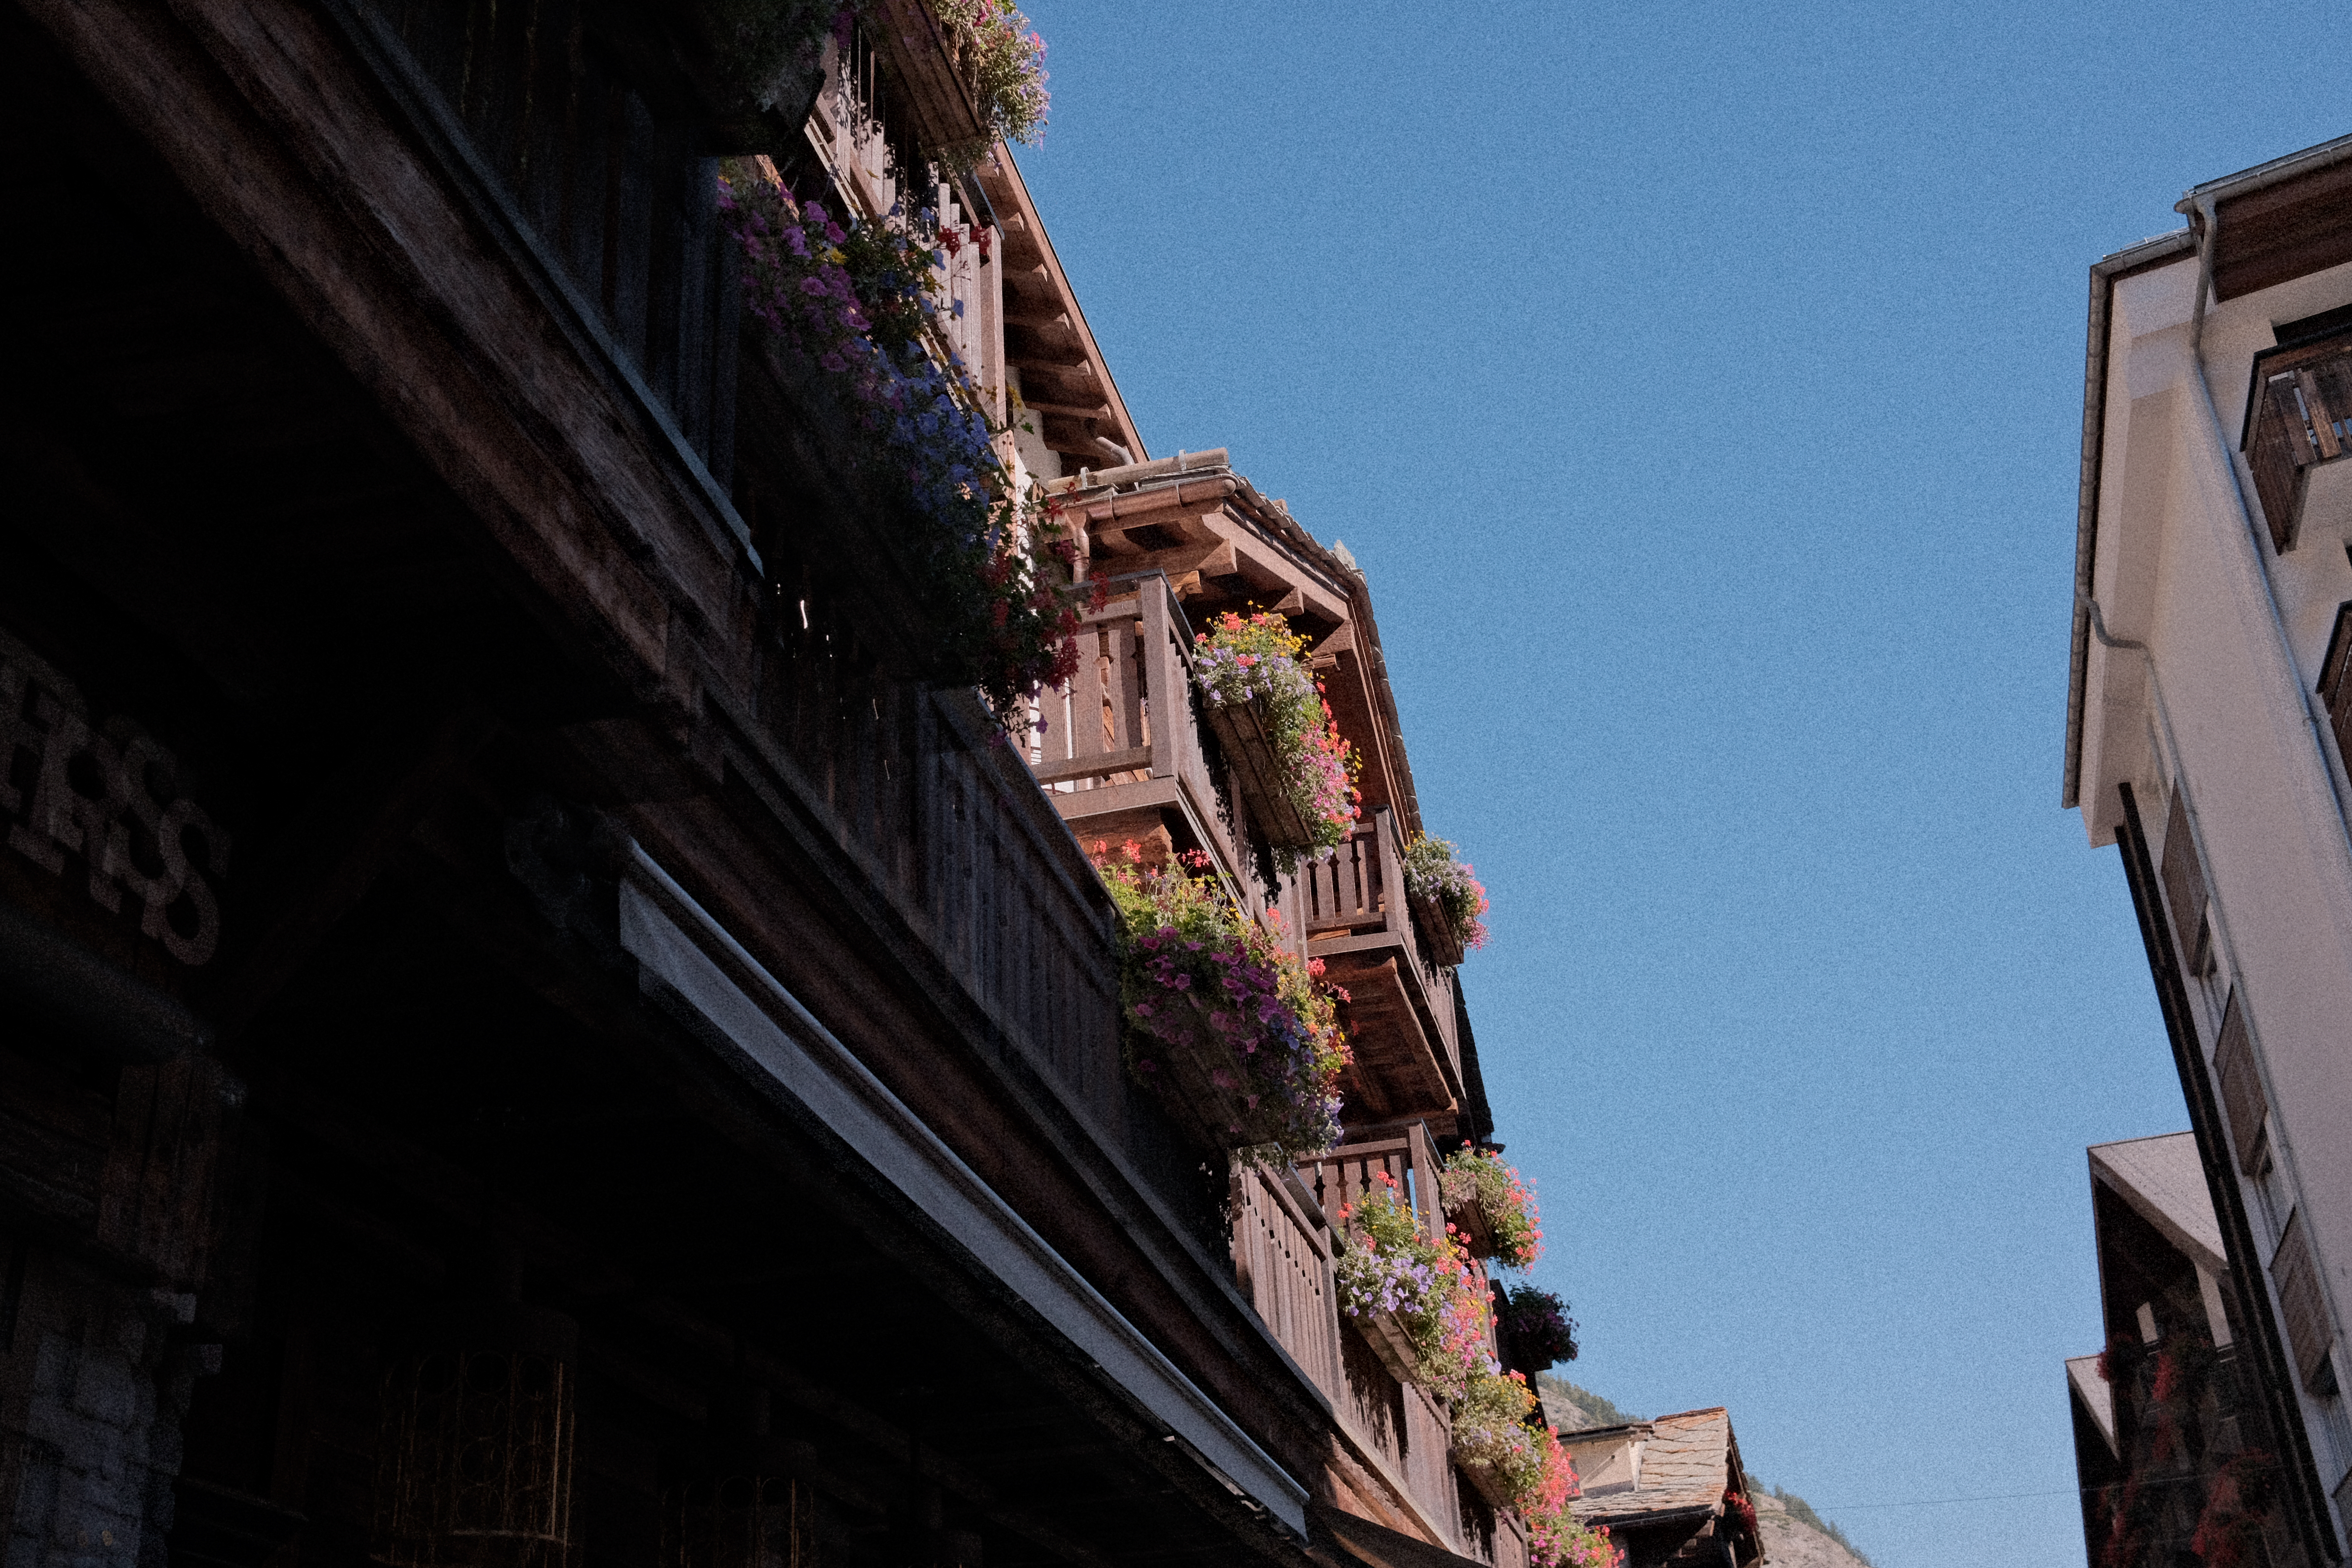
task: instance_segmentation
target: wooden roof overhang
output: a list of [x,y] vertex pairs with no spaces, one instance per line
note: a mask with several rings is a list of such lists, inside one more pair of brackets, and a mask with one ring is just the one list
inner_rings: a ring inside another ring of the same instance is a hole
[[[1000,143],[979,168],[977,178],[996,216],[1003,237],[1002,273],[1006,363],[1018,374],[1020,402],[1035,416],[1038,436],[1061,458],[1066,473],[1144,459],[1147,455],[1141,437],[1124,404],[1009,150]],[[1099,444],[1114,442],[1128,454],[1124,458]]]
[[2201,242],[2210,225],[2210,279],[2215,300],[2226,300],[2352,260],[2352,136],[2339,138],[2193,189],[2177,205]]
[[[1107,1053],[1087,1097],[1048,1079],[973,977],[1000,956],[1107,943],[1108,908],[1066,834],[974,723],[929,731],[929,765],[978,768],[933,818],[859,772],[882,749],[859,715],[909,708],[838,639],[820,702],[760,688],[788,654],[740,519],[625,370],[601,362],[533,261],[309,5],[257,0],[251,32],[198,34],[174,13],[139,12],[119,31],[75,10],[0,19],[12,246],[0,305],[16,356],[1,431],[16,489],[0,530],[0,617],[58,654],[106,710],[137,714],[209,782],[203,800],[237,837],[219,959],[187,985],[300,1179],[278,1186],[289,1221],[336,1242],[289,1255],[370,1310],[431,1300],[465,1230],[520,1249],[534,1288],[582,1319],[605,1398],[684,1444],[709,1412],[704,1390],[751,1368],[824,1444],[838,1489],[885,1516],[915,1464],[990,1527],[992,1562],[1307,1562],[1139,1415],[1115,1378],[1008,1299],[957,1243],[873,1184],[825,1128],[730,1070],[613,956],[602,896],[565,894],[594,853],[533,889],[516,872],[514,831],[547,791],[593,801],[728,889],[734,927],[835,1016],[879,1077],[1282,1462],[1313,1477],[1330,1415],[1234,1293],[1229,1262],[1194,1237],[1112,1142],[1150,1119]],[[958,907],[917,919],[891,901],[910,847],[1001,807],[987,864],[1020,863],[1018,913]],[[799,526],[824,533],[849,502],[814,477]]]
[[1433,1135],[1444,1141],[1459,1133],[1464,1093],[1440,1045],[1430,1010],[1430,996],[1403,945],[1392,940],[1356,938],[1312,944],[1312,953],[1325,963],[1327,978],[1348,992],[1343,1012],[1353,1058],[1342,1076],[1341,1091],[1350,1126],[1385,1124],[1410,1119],[1427,1119]]

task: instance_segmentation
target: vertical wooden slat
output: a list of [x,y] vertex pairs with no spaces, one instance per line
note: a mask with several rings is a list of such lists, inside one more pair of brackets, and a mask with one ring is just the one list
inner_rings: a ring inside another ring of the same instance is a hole
[[1412,1166],[1414,1195],[1423,1223],[1432,1236],[1442,1236],[1444,1232],[1443,1206],[1436,1177],[1437,1159],[1424,1125],[1416,1121],[1408,1131],[1406,1143]]
[[1104,704],[1104,628],[1099,623],[1084,626],[1079,635],[1079,659],[1069,689],[1068,717],[1063,734],[1055,738],[1049,730],[1047,753],[1066,759],[1099,754],[1101,745],[1099,715]]
[[606,304],[612,330],[622,349],[633,360],[642,364],[646,353],[648,289],[655,197],[653,173],[656,147],[655,123],[639,96],[632,90],[615,94],[610,159],[612,169],[608,188]]
[[1186,711],[1178,684],[1181,678],[1171,646],[1171,623],[1164,584],[1146,581],[1140,595],[1140,637],[1145,692],[1153,721],[1153,754],[1150,765],[1153,778],[1176,776],[1188,726],[1172,721],[1174,716]]
[[1149,738],[1144,718],[1144,693],[1143,645],[1137,622],[1123,617],[1109,627],[1109,642],[1113,721],[1120,749],[1145,745]]
[[2312,372],[2306,368],[2295,372],[2295,385],[2303,395],[2303,413],[2308,426],[2311,439],[2316,444],[2318,460],[2329,460],[2340,455],[2342,448],[2333,427],[2328,405]]

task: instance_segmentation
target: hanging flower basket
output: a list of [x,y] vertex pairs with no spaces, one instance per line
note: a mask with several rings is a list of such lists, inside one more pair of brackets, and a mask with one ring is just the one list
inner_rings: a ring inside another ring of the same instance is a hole
[[1555,1294],[1528,1284],[1499,1290],[1495,1321],[1505,1363],[1512,1369],[1531,1374],[1578,1356],[1575,1322],[1568,1316],[1567,1305]]

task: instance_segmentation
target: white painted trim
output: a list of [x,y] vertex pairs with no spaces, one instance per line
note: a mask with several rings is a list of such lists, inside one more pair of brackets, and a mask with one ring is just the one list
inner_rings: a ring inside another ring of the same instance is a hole
[[635,845],[620,900],[620,942],[649,974],[676,991],[771,1078],[848,1144],[1192,1448],[1230,1487],[1305,1535],[1308,1493],[1048,1244],[642,849]]

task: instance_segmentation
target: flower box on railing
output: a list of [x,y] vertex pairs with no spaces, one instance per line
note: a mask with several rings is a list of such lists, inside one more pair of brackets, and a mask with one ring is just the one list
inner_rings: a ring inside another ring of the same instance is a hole
[[1438,1173],[1438,1186],[1448,1222],[1468,1256],[1521,1268],[1530,1267],[1540,1255],[1542,1232],[1533,1193],[1515,1169],[1504,1163],[1496,1151],[1477,1149],[1467,1142],[1444,1163]]
[[1457,1444],[1451,1452],[1456,1467],[1475,1490],[1491,1505],[1499,1510],[1517,1507],[1519,1500],[1517,1491],[1497,1466],[1485,1459],[1465,1454]]
[[1459,859],[1451,842],[1423,834],[1400,849],[1406,896],[1423,936],[1428,958],[1437,968],[1458,968],[1468,950],[1482,946],[1487,936],[1482,917],[1488,901],[1470,866]]
[[1234,783],[1265,841],[1286,865],[1298,848],[1342,843],[1358,816],[1357,758],[1349,742],[1340,735],[1320,685],[1301,661],[1307,638],[1292,631],[1282,615],[1260,611],[1245,616],[1229,612],[1217,616],[1195,641],[1194,677],[1202,691],[1203,714],[1233,765]]
[[1523,1375],[1475,1372],[1454,1405],[1450,1439],[1452,1456],[1458,1468],[1478,1491],[1498,1509],[1521,1508],[1532,1500],[1544,1476],[1549,1432],[1528,1424],[1539,1409],[1534,1392]]
[[1208,1146],[1238,1149],[1284,1142],[1297,1116],[1291,1106],[1252,1089],[1250,1082],[1236,1070],[1234,1052],[1211,1017],[1216,1008],[1201,997],[1186,995],[1152,1001],[1152,1031],[1132,1047],[1137,1073],[1175,1121],[1199,1142]]
[[1465,1194],[1463,1184],[1448,1192],[1441,1180],[1441,1192],[1444,1199],[1444,1218],[1467,1254],[1473,1258],[1486,1259],[1495,1258],[1494,1238],[1485,1206],[1473,1187]]
[[1433,897],[1409,893],[1408,900],[1423,938],[1427,955],[1432,963],[1440,968],[1457,968],[1465,962],[1465,951],[1461,938],[1442,903]]
[[1382,1310],[1349,1318],[1386,1368],[1401,1384],[1416,1384],[1418,1358],[1407,1332],[1393,1313]]
[[1237,906],[1213,877],[1187,874],[1210,864],[1204,853],[1190,850],[1175,863],[1146,865],[1139,846],[1097,844],[1097,863],[1121,917],[1121,982],[1129,1068],[1185,1127],[1209,1146],[1231,1149],[1273,1143],[1291,1159],[1328,1149],[1339,1136],[1337,1079],[1348,1058],[1332,996],[1299,959]]
[[1203,703],[1204,715],[1231,767],[1234,785],[1266,842],[1274,847],[1305,847],[1315,842],[1313,828],[1290,795],[1287,770],[1284,767],[1261,701],[1243,704]]

